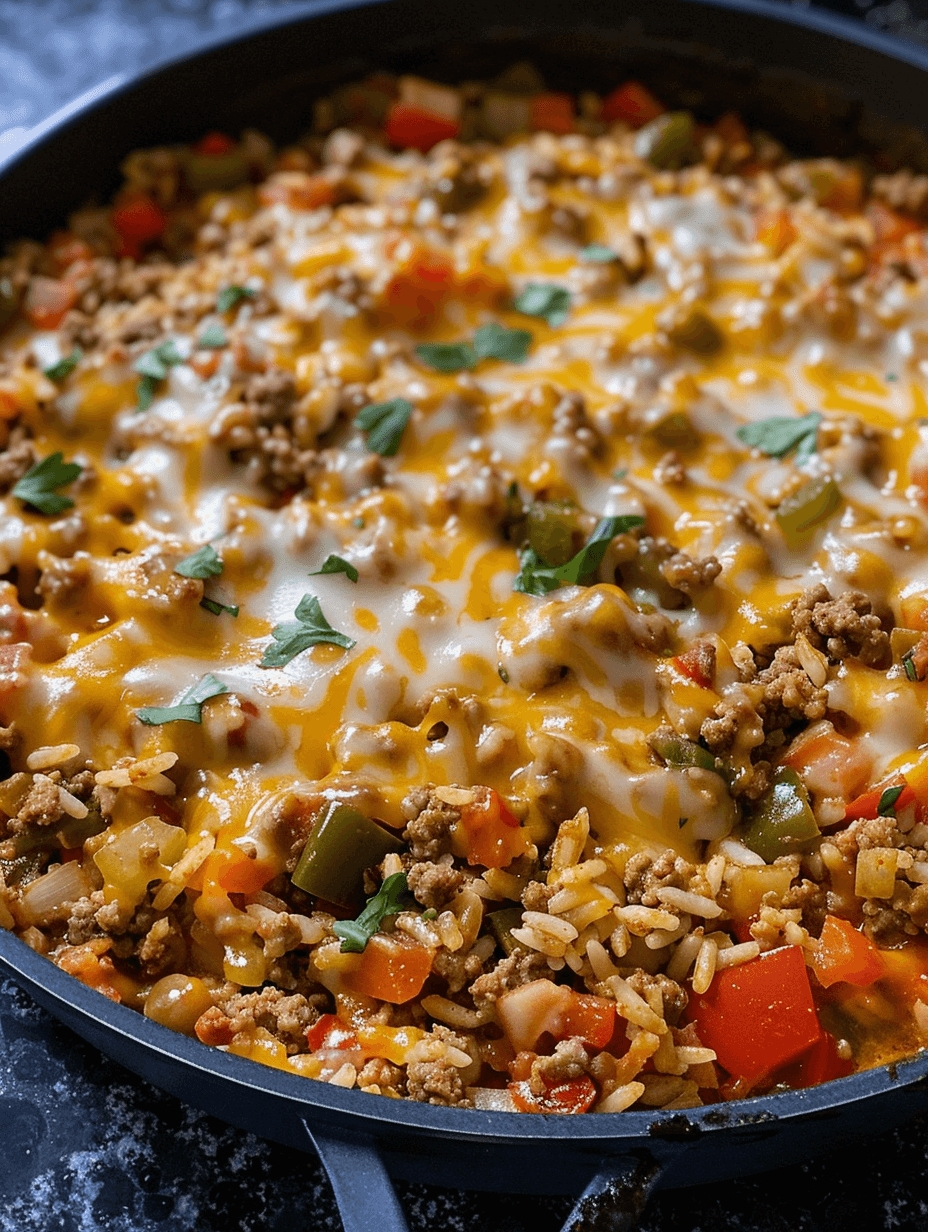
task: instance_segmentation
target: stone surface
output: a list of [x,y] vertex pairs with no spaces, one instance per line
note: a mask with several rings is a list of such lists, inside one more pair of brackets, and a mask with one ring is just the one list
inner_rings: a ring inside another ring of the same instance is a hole
[[[56,1023],[10,982],[0,982],[0,1232],[338,1232],[340,1221],[317,1160],[258,1139],[194,1111],[115,1066]],[[0,148],[71,98],[116,73],[134,71],[204,39],[298,7],[281,0],[0,0]],[[747,1180],[655,1196],[639,1232],[922,1232],[928,1225],[928,1119],[798,1167]],[[412,1232],[557,1232],[571,1205],[567,1199],[466,1194],[415,1185],[398,1186]],[[888,4],[834,0],[828,7],[853,11],[878,28],[928,41],[928,0],[892,0]]]

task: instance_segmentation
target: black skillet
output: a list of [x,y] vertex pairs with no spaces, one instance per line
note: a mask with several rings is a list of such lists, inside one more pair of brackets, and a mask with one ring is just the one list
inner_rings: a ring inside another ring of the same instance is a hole
[[[404,68],[451,81],[491,76],[517,59],[532,58],[553,88],[607,89],[634,73],[667,100],[712,116],[733,108],[804,153],[853,154],[863,149],[928,170],[928,52],[835,16],[753,0],[586,0],[581,8],[555,0],[389,0],[383,3],[331,0],[247,36],[212,46],[125,84],[117,83],[47,121],[0,170],[0,239],[46,234],[92,195],[102,199],[118,184],[118,162],[134,147],[196,139],[211,127],[234,131],[251,124],[284,141],[306,130],[313,98],[376,67]],[[320,1153],[332,1181],[347,1232],[405,1232],[406,1225],[388,1177],[510,1193],[583,1193],[563,1232],[614,1232],[631,1226],[653,1187],[694,1185],[798,1162],[856,1136],[889,1128],[928,1108],[928,1054],[814,1088],[688,1111],[549,1117],[450,1109],[379,1098],[320,1084],[216,1051],[173,1033],[82,985],[0,929],[0,970],[18,980],[43,1007],[120,1064],[191,1104],[263,1137]]]

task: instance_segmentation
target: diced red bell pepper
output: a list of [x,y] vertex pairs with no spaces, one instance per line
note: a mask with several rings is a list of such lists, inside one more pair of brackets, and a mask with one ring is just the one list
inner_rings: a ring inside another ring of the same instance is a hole
[[630,80],[615,89],[604,100],[600,117],[607,122],[622,121],[636,129],[640,128],[664,113],[666,109],[646,87],[637,81]]
[[587,1111],[596,1099],[597,1091],[594,1083],[588,1076],[546,1086],[542,1094],[533,1093],[529,1081],[510,1082],[508,1090],[518,1110],[523,1112],[538,1113],[556,1113],[577,1114]]
[[478,789],[477,798],[473,803],[462,807],[460,825],[465,837],[467,863],[488,868],[504,868],[526,850],[526,840],[518,821],[495,790],[487,788]]
[[561,1038],[579,1037],[593,1048],[602,1049],[607,1046],[612,1038],[616,1023],[616,1004],[613,1000],[593,995],[573,993],[565,1011],[562,1015],[560,1028]]
[[321,1049],[356,1049],[360,1047],[357,1035],[353,1028],[346,1025],[335,1014],[323,1014],[305,1033],[310,1050],[315,1052]]
[[700,1039],[716,1052],[720,1065],[736,1078],[754,1084],[797,1057],[817,1042],[821,1033],[802,950],[794,945],[769,952],[753,961],[719,972],[707,993],[694,996],[690,1003],[690,1016],[696,1022]]
[[838,1055],[834,1038],[824,1030],[819,1039],[798,1060],[776,1074],[777,1079],[794,1088],[804,1088],[816,1086],[828,1081],[849,1075],[854,1070],[853,1062],[849,1059],[843,1059]]
[[236,147],[236,142],[226,134],[212,130],[191,147],[195,154],[207,156],[221,156],[232,152]]
[[158,238],[163,234],[167,221],[164,212],[148,197],[140,194],[126,199],[114,208],[112,214],[112,222],[121,239],[129,246],[136,246],[148,243]]
[[442,251],[415,244],[401,262],[383,290],[383,306],[393,323],[412,328],[421,328],[431,323],[451,289],[454,278],[454,268],[450,258]]
[[573,132],[575,127],[574,99],[568,94],[551,93],[534,95],[530,103],[530,126],[535,131],[546,131],[562,135]]
[[706,673],[704,666],[706,659],[705,653],[694,647],[680,655],[673,657],[672,664],[676,670],[702,688],[711,688],[713,681]]
[[414,105],[396,102],[390,108],[386,118],[385,133],[390,143],[399,148],[413,148],[425,153],[440,141],[456,138],[460,131],[459,122]]
[[860,819],[874,819],[878,817],[878,809],[880,801],[887,787],[902,786],[902,791],[894,803],[893,807],[896,812],[915,802],[916,796],[912,788],[906,784],[887,782],[867,792],[853,800],[846,808],[844,821],[848,822]]
[[366,945],[357,967],[343,975],[343,983],[350,991],[394,1004],[403,1004],[419,994],[431,971],[432,961],[431,951],[417,943],[395,936],[375,935]]
[[881,978],[886,971],[879,951],[867,937],[856,929],[849,921],[829,915],[825,920],[819,942],[812,952],[812,968],[821,985],[826,988],[838,982],[845,982],[864,987]]

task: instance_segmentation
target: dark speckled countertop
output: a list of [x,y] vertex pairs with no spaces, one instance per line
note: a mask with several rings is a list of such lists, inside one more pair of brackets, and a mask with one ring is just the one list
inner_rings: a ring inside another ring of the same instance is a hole
[[[258,1139],[201,1114],[123,1071],[55,1022],[11,983],[0,981],[0,1232],[338,1232],[340,1224],[331,1193],[316,1159]],[[0,149],[65,102],[115,74],[131,72],[209,37],[295,7],[281,0],[0,0]],[[899,1130],[800,1166],[737,1182],[655,1196],[639,1232],[924,1232],[928,1227],[928,1117]],[[397,1186],[413,1232],[557,1232],[570,1207],[569,1199],[471,1194],[407,1184]],[[875,5],[868,0],[832,0],[828,7],[853,13],[879,28],[928,42],[928,0],[897,0]]]

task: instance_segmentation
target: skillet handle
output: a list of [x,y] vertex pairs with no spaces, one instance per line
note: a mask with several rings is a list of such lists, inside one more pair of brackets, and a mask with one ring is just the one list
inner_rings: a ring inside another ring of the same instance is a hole
[[[346,1138],[312,1127],[304,1120],[303,1125],[319,1156],[332,1185],[345,1232],[409,1232],[408,1225],[373,1138],[367,1135],[356,1135]],[[562,1232],[633,1232],[660,1174],[660,1167],[650,1157],[627,1155],[607,1159],[584,1191],[562,1228]]]

